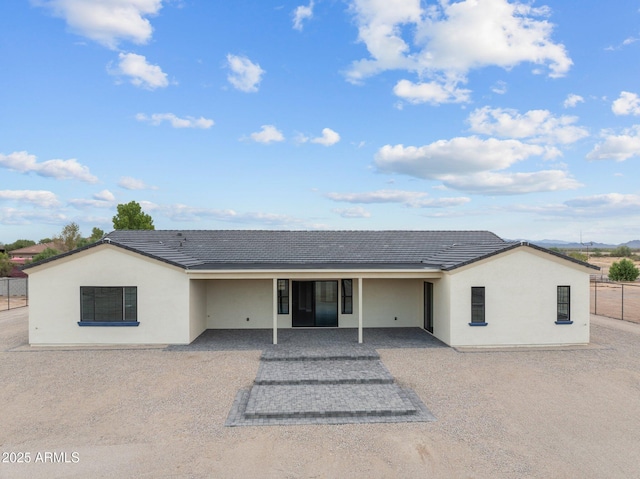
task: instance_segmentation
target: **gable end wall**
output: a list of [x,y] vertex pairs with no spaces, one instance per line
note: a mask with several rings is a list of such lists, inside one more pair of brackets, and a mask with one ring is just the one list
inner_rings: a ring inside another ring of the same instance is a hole
[[[542,345],[567,344],[585,344],[589,342],[589,274],[587,270],[526,247],[522,247],[451,272],[446,277],[450,292],[450,326],[451,330],[450,345],[457,346]],[[471,318],[471,287],[485,287],[485,310],[487,326],[469,326]],[[571,286],[571,317],[573,324],[561,325],[555,324],[557,317],[557,286]]]
[[[184,271],[172,266],[105,244],[60,260],[56,263],[35,267],[29,271],[30,302],[29,309],[29,342],[34,345],[55,344],[178,344],[188,343],[190,339],[189,322],[190,299],[188,278]],[[139,327],[82,327],[77,324],[80,319],[80,286],[137,286]]]

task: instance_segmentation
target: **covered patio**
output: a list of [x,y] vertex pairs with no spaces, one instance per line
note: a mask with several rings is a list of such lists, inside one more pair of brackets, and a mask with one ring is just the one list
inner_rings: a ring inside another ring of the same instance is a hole
[[[203,332],[195,341],[187,345],[171,345],[166,349],[178,351],[221,351],[264,350],[268,349],[281,350],[290,348],[317,349],[324,349],[334,346],[350,346],[356,348],[365,346],[357,344],[358,334],[358,329],[354,328],[308,329],[283,329],[278,332],[278,344],[273,344],[272,331],[267,329],[209,329]],[[421,328],[364,328],[362,331],[366,347],[377,349],[389,349],[412,348],[420,349],[431,348],[447,348],[448,346]]]

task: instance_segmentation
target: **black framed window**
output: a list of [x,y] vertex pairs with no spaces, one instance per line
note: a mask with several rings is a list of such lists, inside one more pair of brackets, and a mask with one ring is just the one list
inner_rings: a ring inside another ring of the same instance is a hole
[[471,321],[470,325],[486,325],[485,314],[485,287],[471,287]]
[[278,279],[277,284],[278,314],[289,314],[289,279]]
[[343,314],[353,314],[353,279],[342,279],[341,283],[342,297],[342,305],[341,309]]
[[81,323],[137,323],[137,287],[80,287],[81,305]]
[[571,323],[570,298],[570,286],[557,286],[557,322],[562,323]]

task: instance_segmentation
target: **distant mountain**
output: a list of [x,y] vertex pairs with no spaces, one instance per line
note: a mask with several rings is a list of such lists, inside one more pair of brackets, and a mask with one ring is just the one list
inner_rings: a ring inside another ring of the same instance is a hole
[[[605,249],[612,249],[620,245],[615,245],[592,242],[586,242],[582,244],[574,242],[568,242],[560,240],[522,240],[518,239],[517,241],[527,241],[531,243],[548,249],[552,248],[569,249],[586,249],[587,247],[591,250],[596,248]],[[633,246],[625,242],[625,244],[631,248],[640,248],[640,240],[637,240],[638,246]],[[634,244],[635,242],[629,242]]]
[[633,240],[626,243],[624,244],[630,248],[635,249],[640,249],[640,240]]

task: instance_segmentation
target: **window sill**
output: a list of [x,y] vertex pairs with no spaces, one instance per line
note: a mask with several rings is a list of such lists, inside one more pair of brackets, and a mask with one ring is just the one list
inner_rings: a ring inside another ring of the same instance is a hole
[[468,323],[470,327],[471,326],[486,326],[489,324],[485,322],[481,323]]
[[572,321],[559,320],[554,323],[558,325],[573,324],[573,321]]
[[96,327],[135,327],[139,326],[139,322],[135,321],[81,321],[76,324],[83,327],[87,326]]

